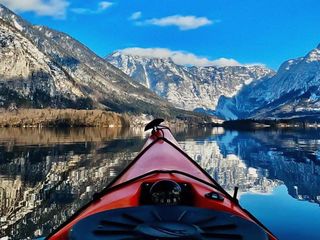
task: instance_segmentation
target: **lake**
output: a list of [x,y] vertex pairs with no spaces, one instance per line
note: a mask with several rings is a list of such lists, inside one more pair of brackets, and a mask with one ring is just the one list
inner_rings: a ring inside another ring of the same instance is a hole
[[[148,135],[140,129],[97,129],[93,128],[81,129],[0,129],[0,239],[30,239],[46,234],[63,222],[90,199],[95,192],[100,190],[118,174],[137,154],[143,145]],[[320,130],[313,129],[266,131],[253,131],[249,132],[229,131],[219,128],[211,129],[173,129],[174,134],[183,149],[194,159],[231,194],[235,186],[239,186],[240,203],[268,227],[280,240],[309,239],[320,239]]]

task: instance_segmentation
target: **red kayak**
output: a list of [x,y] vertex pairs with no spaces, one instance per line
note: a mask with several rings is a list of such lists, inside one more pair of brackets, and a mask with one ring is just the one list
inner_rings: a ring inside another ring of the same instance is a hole
[[92,201],[81,209],[47,238],[51,240],[79,240],[90,239],[131,240],[148,239],[152,240],[159,239],[181,239],[187,240],[210,239],[275,240],[276,238],[270,231],[251,214],[240,206],[236,197],[237,193],[236,188],[234,196],[230,195],[193,160],[181,149],[168,128],[160,125],[161,120],[157,119],[146,125],[146,130],[153,129],[151,135],[138,155],[121,174],[102,191],[94,196]]

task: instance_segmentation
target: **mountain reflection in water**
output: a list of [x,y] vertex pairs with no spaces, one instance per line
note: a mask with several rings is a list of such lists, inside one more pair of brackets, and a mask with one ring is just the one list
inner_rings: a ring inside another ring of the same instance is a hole
[[[91,129],[50,130],[40,129],[0,129],[0,236],[12,236],[12,239],[23,239],[47,234],[53,229],[63,222],[90,199],[95,192],[99,191],[135,157],[143,145],[147,135],[140,129]],[[292,199],[300,200],[307,204],[320,203],[320,130],[286,131],[264,131],[248,132],[226,131],[220,127],[212,129],[174,129],[174,134],[183,149],[204,168],[225,188],[232,193],[234,186],[240,186],[240,201],[245,200],[252,195],[258,195],[265,199],[273,193],[279,186],[285,185],[287,189],[286,195]],[[280,231],[286,232],[286,222],[278,222],[279,226],[283,226]],[[252,213],[259,216],[261,208],[257,207]],[[263,221],[268,226],[272,226],[276,220],[271,218],[270,223]],[[274,232],[280,236],[286,236],[280,232]],[[320,217],[320,207],[318,213]]]

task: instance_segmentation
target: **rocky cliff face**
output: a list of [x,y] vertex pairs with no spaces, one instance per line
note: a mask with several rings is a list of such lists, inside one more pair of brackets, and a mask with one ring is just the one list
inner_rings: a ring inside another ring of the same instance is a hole
[[311,51],[304,57],[287,61],[282,64],[276,75],[270,78],[254,82],[243,88],[238,94],[231,98],[221,97],[217,107],[217,113],[225,119],[252,118],[290,118],[311,116],[315,116],[320,110],[320,91],[319,87],[320,81],[320,45]]
[[45,27],[32,25],[0,4],[0,106],[6,106],[14,101],[18,106],[31,107],[54,107],[63,108],[67,107],[78,108],[100,108],[123,112],[153,113],[156,111],[166,114],[174,108],[167,102],[157,96],[142,85],[133,81],[126,75],[103,59],[99,57],[82,44],[66,34]]
[[241,66],[219,67],[210,66],[208,67],[188,67],[175,64],[170,58],[154,58],[137,56],[125,54],[120,51],[112,54],[106,58],[110,63],[119,68],[133,79],[147,87],[176,106],[183,109],[190,110],[203,110],[209,112],[214,110],[221,95],[229,97],[234,95],[245,85],[250,83],[255,80],[263,77],[272,75],[273,71],[262,66]]
[[76,104],[77,99],[84,99],[87,97],[81,91],[78,86],[75,86],[71,77],[69,77],[62,67],[58,65],[44,53],[39,50],[33,43],[14,27],[0,19],[0,53],[1,57],[0,62],[0,104],[3,106],[11,102],[15,102],[19,105],[29,105],[39,107],[46,104],[52,104],[52,106],[61,106],[68,105],[67,99],[70,105]]

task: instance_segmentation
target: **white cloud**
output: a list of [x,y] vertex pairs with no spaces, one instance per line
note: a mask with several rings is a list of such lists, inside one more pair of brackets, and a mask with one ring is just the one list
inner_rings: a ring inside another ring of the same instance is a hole
[[99,10],[104,10],[108,8],[114,4],[111,2],[103,1],[99,3]]
[[0,3],[4,4],[7,7],[15,11],[20,12],[33,12],[37,14],[37,15],[46,16],[50,16],[58,18],[64,18],[66,14],[67,7],[69,6],[69,2],[66,0],[0,0]]
[[132,13],[132,15],[128,18],[131,20],[137,20],[141,18],[142,16],[142,15],[141,11],[139,11]]
[[204,57],[200,57],[194,54],[183,51],[173,51],[169,49],[163,48],[141,48],[135,47],[137,48],[128,48],[118,51],[124,54],[138,56],[142,57],[161,58],[170,58],[177,64],[181,65],[204,66],[215,66],[219,67],[226,66],[241,66],[242,64],[233,59],[221,58],[214,60],[210,60]]
[[149,19],[141,23],[148,24],[165,27],[163,26],[176,26],[181,30],[190,30],[199,28],[204,26],[213,24],[214,22],[205,17],[188,16],[174,15],[173,16],[169,16],[161,18],[155,18]]
[[113,5],[113,3],[111,2],[103,1],[99,3],[97,8],[96,9],[82,8],[72,8],[71,11],[77,14],[97,14],[101,13]]

